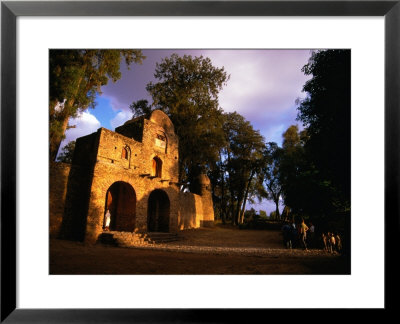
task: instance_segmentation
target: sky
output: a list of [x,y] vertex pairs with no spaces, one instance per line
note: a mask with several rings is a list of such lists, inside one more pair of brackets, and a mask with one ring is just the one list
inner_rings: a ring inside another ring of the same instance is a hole
[[[101,127],[113,130],[132,117],[129,106],[132,102],[142,99],[146,99],[151,103],[152,101],[145,88],[150,81],[155,81],[154,74],[156,66],[162,59],[176,53],[181,56],[186,55],[209,57],[214,67],[225,69],[230,78],[226,86],[219,92],[219,100],[220,106],[226,113],[235,111],[250,121],[255,130],[259,130],[267,142],[275,142],[281,145],[283,132],[290,126],[297,124],[301,129],[301,125],[296,119],[297,112],[295,100],[306,96],[301,89],[310,76],[305,76],[301,69],[307,63],[310,56],[310,50],[180,50],[142,50],[146,58],[141,65],[131,65],[129,71],[123,62],[121,66],[122,78],[114,83],[110,81],[107,85],[102,87],[102,94],[97,96],[95,109],[88,109],[75,119],[71,119],[69,124],[77,126],[66,131],[66,138],[60,147],[77,138],[94,132]],[[267,200],[257,204],[247,206],[250,208],[266,210],[268,214],[275,209],[275,205]]]

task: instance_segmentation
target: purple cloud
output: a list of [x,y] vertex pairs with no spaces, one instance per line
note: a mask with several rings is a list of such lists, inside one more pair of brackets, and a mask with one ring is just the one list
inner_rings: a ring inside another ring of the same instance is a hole
[[300,97],[304,97],[302,87],[308,78],[301,72],[301,68],[306,64],[310,55],[310,50],[142,50],[146,58],[142,65],[133,65],[130,70],[122,66],[122,78],[115,83],[110,83],[102,89],[104,96],[110,99],[112,108],[119,113],[111,123],[115,127],[120,122],[126,121],[131,116],[129,105],[134,101],[141,99],[151,100],[145,88],[147,83],[154,80],[154,73],[156,65],[163,57],[168,57],[173,53],[209,57],[214,65],[219,68],[224,67],[230,78],[227,85],[220,93],[220,106],[227,112],[236,111],[241,114],[247,119],[265,136],[267,141],[279,141],[284,130],[291,125],[296,123],[295,119],[297,112],[295,106],[295,100]]

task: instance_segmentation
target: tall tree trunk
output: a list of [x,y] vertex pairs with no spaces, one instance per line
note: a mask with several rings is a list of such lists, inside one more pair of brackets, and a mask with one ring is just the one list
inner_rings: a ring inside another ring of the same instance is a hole
[[230,213],[231,219],[231,223],[234,225],[236,225],[235,220],[236,222],[235,215],[235,202],[233,198],[231,200]]
[[276,216],[277,220],[280,220],[279,204],[279,203],[279,195],[277,200],[274,200],[274,201],[276,205]]
[[226,213],[225,194],[225,181],[224,172],[221,154],[221,150],[219,153],[219,154],[221,165],[221,206],[220,210],[222,222],[224,225],[226,222]]
[[[62,141],[64,139],[65,133],[67,129],[70,116],[73,115],[73,107],[75,99],[79,92],[80,87],[82,86],[82,82],[84,78],[84,73],[78,80],[74,96],[73,98],[68,98],[64,104],[64,106],[61,112],[56,112],[55,109],[50,109],[50,114],[53,114],[55,120],[61,123],[61,129],[51,132],[49,137],[50,137],[49,157],[50,161],[55,161],[59,149]],[[90,83],[93,73],[92,73],[89,78],[86,84],[86,94],[90,89]],[[86,63],[83,67],[83,71],[86,72],[87,66]]]
[[245,209],[248,196],[248,195],[250,188],[251,182],[255,174],[254,170],[253,172],[252,170],[251,173],[247,183],[246,189],[245,193],[242,207],[240,215],[240,223],[243,224],[244,218]]
[[[221,219],[223,224],[226,224],[226,215],[227,213],[225,199],[223,194],[222,194],[220,206],[220,211]],[[226,189],[220,189],[223,191]]]
[[50,140],[49,138],[50,143],[49,152],[49,157],[50,161],[55,161],[59,149],[65,133],[67,129],[68,125],[69,117],[68,115],[65,115],[57,119],[61,122],[61,130],[58,132],[53,132],[53,134],[50,134]]
[[221,205],[220,211],[221,215],[221,219],[223,224],[226,224],[226,207],[225,205]]
[[[244,211],[242,210],[240,214],[240,224],[243,224],[244,222]],[[244,206],[246,203],[247,202],[244,202]]]
[[233,225],[237,225],[237,220],[236,213],[238,201],[236,199],[235,201],[234,191],[232,190],[230,190],[231,196],[230,208],[230,212],[232,219],[232,223]]
[[243,201],[243,195],[239,195],[236,208],[234,218],[235,216],[235,225],[239,225],[240,223],[240,214],[241,208]]

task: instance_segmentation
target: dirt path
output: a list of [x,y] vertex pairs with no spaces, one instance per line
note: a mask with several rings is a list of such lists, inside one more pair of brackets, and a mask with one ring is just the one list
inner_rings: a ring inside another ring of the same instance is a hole
[[86,246],[81,243],[57,240],[50,240],[50,274],[57,274],[344,274],[349,273],[347,259],[338,255],[332,255],[320,250],[304,251],[300,249],[289,250],[282,248],[282,240],[280,231],[263,231],[239,230],[228,227],[217,227],[183,231],[179,233],[179,241],[153,247],[133,248],[123,248],[100,245]]

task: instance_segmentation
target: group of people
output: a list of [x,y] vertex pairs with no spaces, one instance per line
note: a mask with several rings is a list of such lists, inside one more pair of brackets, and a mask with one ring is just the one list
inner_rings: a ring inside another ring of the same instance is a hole
[[323,233],[321,235],[322,241],[324,246],[324,250],[331,253],[338,252],[339,254],[342,250],[342,243],[341,238],[338,233],[335,233],[327,232],[327,234]]
[[290,249],[299,246],[307,250],[309,246],[313,246],[315,242],[314,243],[315,237],[315,226],[310,221],[309,226],[305,223],[304,219],[301,219],[301,222],[297,224],[293,221],[294,222],[285,221],[282,228],[283,238],[283,242],[286,248]]
[[297,247],[305,249],[303,250],[308,250],[308,248],[313,248],[320,247],[322,240],[323,249],[328,252],[332,253],[336,252],[340,253],[342,250],[342,242],[340,237],[338,233],[327,232],[321,234],[321,240],[317,239],[315,235],[315,228],[314,224],[310,221],[307,226],[303,218],[298,224],[294,221],[291,222],[287,220],[284,223],[282,227],[283,241],[284,246],[289,249],[295,248]]

